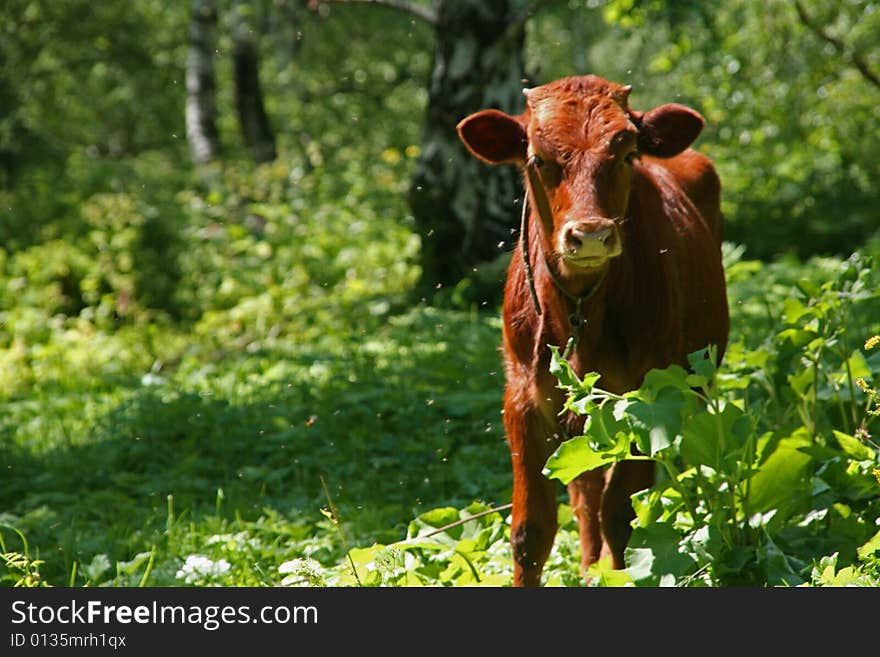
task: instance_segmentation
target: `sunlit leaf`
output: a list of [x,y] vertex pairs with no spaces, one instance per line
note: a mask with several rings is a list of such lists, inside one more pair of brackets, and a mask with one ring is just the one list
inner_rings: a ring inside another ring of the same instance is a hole
[[868,460],[875,461],[877,458],[877,453],[869,447],[854,437],[839,431],[833,429],[833,434],[838,443],[845,453],[852,458],[858,460]]
[[625,552],[627,566],[626,571],[636,583],[642,586],[657,586],[663,577],[667,583],[671,575],[673,581],[692,570],[696,562],[692,557],[682,551],[680,546],[682,534],[668,523],[654,523],[648,526],[635,528]]
[[639,400],[632,400],[627,407],[627,414],[639,438],[637,442],[640,450],[649,456],[654,456],[660,451],[670,446],[681,431],[682,421],[681,415],[685,404],[685,398],[680,389],[667,387],[660,390],[655,400],[650,403]]
[[567,484],[584,472],[613,463],[617,460],[614,456],[598,452],[592,449],[585,437],[577,437],[564,442],[549,458],[543,471],[548,478],[560,480],[563,484]]
[[733,404],[726,404],[720,413],[701,412],[688,419],[683,428],[683,436],[679,449],[682,457],[688,465],[707,465],[717,470],[721,465],[721,460],[724,455],[739,449],[743,442],[748,428],[743,411]]
[[806,431],[798,431],[788,437],[779,440],[774,449],[766,458],[749,481],[749,490],[748,507],[751,512],[763,512],[778,507],[783,507],[808,492],[811,457],[805,450],[811,446],[811,441]]
[[860,559],[866,559],[870,556],[875,554],[880,548],[880,531],[877,531],[870,540],[858,548],[858,555]]

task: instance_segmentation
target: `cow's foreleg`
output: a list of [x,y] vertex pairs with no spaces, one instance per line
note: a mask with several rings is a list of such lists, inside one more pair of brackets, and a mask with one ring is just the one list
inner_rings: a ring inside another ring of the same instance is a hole
[[524,409],[509,401],[512,395],[508,394],[504,418],[511,455],[513,474],[513,486],[511,540],[514,562],[514,586],[539,586],[544,564],[551,551],[557,529],[557,503],[554,483],[541,474],[547,459],[557,444],[543,417],[533,408]]

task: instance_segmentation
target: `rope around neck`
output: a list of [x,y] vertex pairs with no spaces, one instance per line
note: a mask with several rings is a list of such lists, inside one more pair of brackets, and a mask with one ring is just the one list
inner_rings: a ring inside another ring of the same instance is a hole
[[[561,294],[574,303],[574,310],[569,316],[570,333],[563,354],[563,359],[567,359],[571,353],[577,347],[581,330],[587,325],[582,315],[582,306],[583,302],[593,296],[603,282],[608,270],[608,266],[603,270],[599,278],[585,294],[577,296],[568,291],[554,273],[539,240],[538,247],[549,275],[556,288]],[[526,278],[535,312],[539,316],[543,315],[536,289],[529,251],[528,228],[529,224],[528,189],[523,196],[520,233],[520,243]],[[543,189],[540,182],[540,174],[532,168],[531,163],[526,163],[527,178],[534,193],[538,191],[535,188],[536,182]],[[543,223],[552,226],[552,222],[547,222],[541,211],[541,203],[537,203],[538,215]]]

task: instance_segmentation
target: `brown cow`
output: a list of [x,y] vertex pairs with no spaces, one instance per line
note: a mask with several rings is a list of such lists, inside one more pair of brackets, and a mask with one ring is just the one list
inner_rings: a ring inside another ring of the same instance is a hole
[[[686,107],[670,103],[641,114],[628,107],[629,88],[594,76],[566,78],[524,91],[528,103],[524,113],[515,117],[490,108],[468,116],[457,125],[460,138],[476,157],[491,164],[514,164],[523,168],[527,192],[523,210],[522,238],[509,266],[503,308],[503,345],[507,382],[504,403],[504,420],[513,468],[512,544],[515,586],[538,585],[557,530],[557,499],[554,484],[541,474],[547,458],[564,439],[582,433],[584,417],[560,417],[564,397],[549,369],[551,344],[561,348],[573,341],[569,361],[579,376],[592,370],[602,374],[597,386],[618,394],[638,388],[649,369],[687,363],[687,355],[714,343],[720,360],[728,341],[729,319],[720,246],[722,233],[719,180],[710,159],[688,148],[704,127],[701,115]],[[583,474],[568,485],[571,504],[579,525],[582,568],[607,555],[621,569],[634,515],[629,495],[653,484],[654,470],[652,461],[628,461]]]

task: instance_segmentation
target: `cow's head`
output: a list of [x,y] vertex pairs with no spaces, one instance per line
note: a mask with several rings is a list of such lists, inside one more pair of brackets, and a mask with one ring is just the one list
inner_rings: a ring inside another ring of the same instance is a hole
[[582,76],[563,79],[524,91],[528,103],[523,114],[512,116],[496,109],[487,109],[466,117],[457,126],[460,138],[476,157],[491,164],[514,164],[524,168],[532,205],[541,221],[541,236],[545,255],[561,274],[568,277],[588,274],[598,270],[623,251],[622,235],[618,225],[627,214],[634,164],[640,153],[669,158],[687,149],[703,128],[703,118],[691,109],[675,104],[662,105],[645,113],[638,113],[628,107],[629,88],[592,76]]

